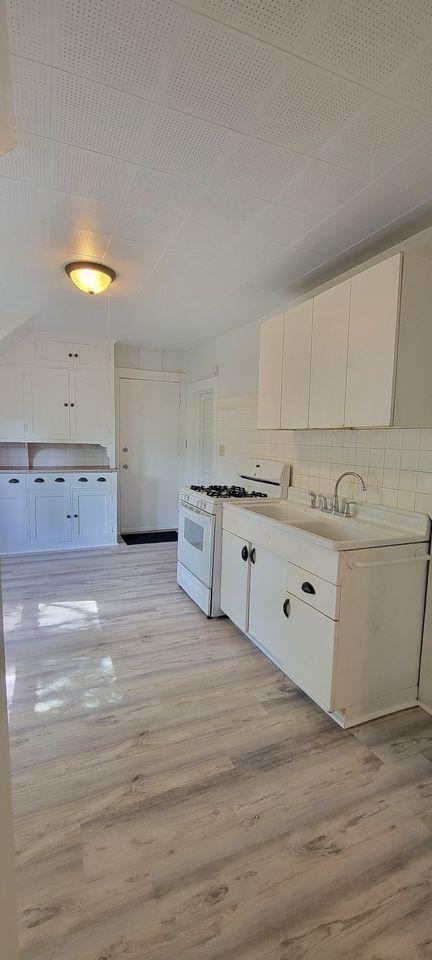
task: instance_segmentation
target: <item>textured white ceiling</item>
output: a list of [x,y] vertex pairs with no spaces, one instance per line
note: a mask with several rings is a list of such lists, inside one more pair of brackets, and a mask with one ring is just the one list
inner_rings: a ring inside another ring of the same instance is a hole
[[[412,223],[432,210],[432,3],[428,0],[187,0],[182,4],[168,0],[7,0],[15,107],[19,134],[17,149],[0,159],[0,310],[32,312],[43,327],[102,335],[107,331],[124,340],[160,346],[186,346],[271,312],[294,296],[299,287],[315,283],[361,243],[391,230],[398,219]],[[109,298],[84,298],[63,273],[64,262],[77,257],[101,259],[119,272]]]

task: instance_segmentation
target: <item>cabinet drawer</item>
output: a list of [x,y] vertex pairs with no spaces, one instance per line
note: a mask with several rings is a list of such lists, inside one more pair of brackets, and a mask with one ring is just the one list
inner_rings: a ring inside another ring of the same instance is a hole
[[54,493],[61,493],[70,489],[70,479],[68,475],[60,472],[51,474],[43,472],[39,473],[35,471],[28,478],[28,486],[30,495],[40,495]]
[[5,497],[12,497],[25,496],[26,490],[26,475],[18,473],[2,473],[0,476],[0,496]]
[[339,619],[339,603],[340,587],[329,582],[292,563],[286,563],[286,590],[317,610],[334,620]]
[[111,492],[116,482],[116,473],[104,473],[102,469],[101,472],[86,473],[85,471],[75,473],[71,475],[71,484],[74,489],[79,490],[90,490],[104,493]]

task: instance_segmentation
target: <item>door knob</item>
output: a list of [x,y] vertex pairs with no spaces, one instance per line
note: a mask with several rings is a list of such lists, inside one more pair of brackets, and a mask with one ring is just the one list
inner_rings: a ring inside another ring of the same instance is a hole
[[128,464],[123,464],[123,468],[124,470],[128,469]]

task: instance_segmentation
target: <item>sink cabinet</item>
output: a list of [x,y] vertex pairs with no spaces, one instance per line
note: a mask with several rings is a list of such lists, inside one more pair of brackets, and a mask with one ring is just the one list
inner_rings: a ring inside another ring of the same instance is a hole
[[224,597],[224,611],[235,624],[244,632],[248,632],[249,618],[250,574],[250,558],[251,544],[240,537],[227,531],[223,534],[222,548],[221,587]]
[[317,545],[277,523],[227,505],[224,509],[222,553],[221,608],[234,622],[290,679],[338,722],[345,727],[394,711],[416,704],[426,584],[428,546],[427,541],[352,550],[331,550]]

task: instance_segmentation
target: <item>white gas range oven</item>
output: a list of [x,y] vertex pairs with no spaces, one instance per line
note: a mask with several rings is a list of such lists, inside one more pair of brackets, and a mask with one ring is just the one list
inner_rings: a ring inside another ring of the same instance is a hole
[[224,616],[219,606],[220,594],[222,526],[222,515],[223,503],[246,498],[250,500],[266,497],[275,499],[287,496],[291,469],[289,465],[269,460],[260,460],[259,464],[248,460],[239,476],[242,486],[212,485],[207,487],[196,485],[182,487],[180,493],[178,543],[177,582],[205,613],[208,618]]

